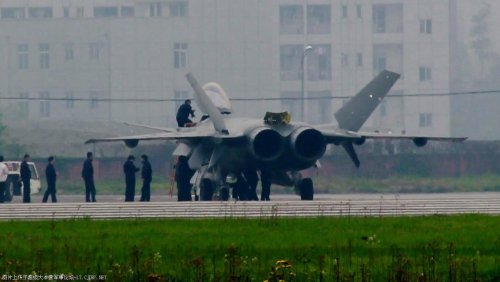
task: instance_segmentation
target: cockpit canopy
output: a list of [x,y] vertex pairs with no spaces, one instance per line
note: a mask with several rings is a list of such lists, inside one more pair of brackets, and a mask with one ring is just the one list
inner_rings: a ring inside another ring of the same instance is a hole
[[212,82],[208,82],[210,83],[207,83],[202,87],[210,99],[219,110],[222,114],[227,114],[231,113],[232,109],[231,107],[231,103],[226,93],[223,89],[219,84]]

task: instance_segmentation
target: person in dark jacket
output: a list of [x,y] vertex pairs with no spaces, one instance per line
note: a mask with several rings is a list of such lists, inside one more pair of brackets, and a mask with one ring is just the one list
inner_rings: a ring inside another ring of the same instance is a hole
[[191,106],[191,102],[188,98],[179,108],[177,112],[176,118],[178,125],[178,127],[185,127],[187,123],[192,123],[192,122],[189,118],[190,115],[195,118],[194,111]]
[[142,167],[141,176],[143,180],[143,185],[141,191],[141,197],[140,201],[150,201],[150,186],[152,179],[152,170],[151,165],[148,160],[148,156],[144,154],[141,156],[142,160]]
[[264,169],[263,171],[261,168],[261,184],[262,188],[261,193],[261,201],[270,201],[270,196],[271,180],[271,176],[270,172]]
[[83,165],[82,174],[82,178],[84,179],[86,192],[86,202],[90,202],[92,199],[92,202],[96,202],[95,195],[96,195],[96,191],[94,183],[94,172],[92,163],[93,157],[92,151],[87,153],[87,158],[84,163]]
[[194,173],[194,170],[191,170],[188,164],[188,158],[185,156],[179,156],[175,165],[175,178],[178,191],[178,201],[192,201],[191,192],[192,186],[190,180]]
[[31,191],[30,187],[31,171],[27,162],[31,159],[29,154],[25,154],[22,162],[20,168],[20,174],[21,180],[23,184],[23,203],[30,203],[30,197]]
[[2,163],[4,162],[4,158],[3,155],[0,155],[0,203],[4,203],[5,199],[5,198],[9,197],[5,195],[6,193],[6,189],[9,187],[6,187],[9,170],[6,164]]
[[249,187],[248,196],[248,200],[253,201],[257,201],[259,200],[256,189],[258,184],[259,179],[257,173],[258,172],[254,169],[247,169],[243,171],[243,175],[247,182]]
[[132,202],[134,201],[135,191],[135,187],[136,179],[135,175],[140,169],[135,166],[134,162],[135,158],[133,155],[129,155],[129,156],[123,166],[123,170],[125,174],[126,185],[125,196],[125,201],[128,202]]
[[56,195],[56,180],[57,174],[54,166],[55,160],[56,159],[52,156],[51,155],[48,159],[48,164],[45,171],[47,184],[47,189],[43,197],[43,198],[42,202],[46,203],[50,194],[51,197],[52,202],[57,202]]

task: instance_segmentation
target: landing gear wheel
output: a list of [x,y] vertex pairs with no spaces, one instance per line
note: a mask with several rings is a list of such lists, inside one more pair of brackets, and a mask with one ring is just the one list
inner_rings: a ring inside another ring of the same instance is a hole
[[200,185],[200,200],[203,201],[212,201],[214,189],[212,183],[210,179],[205,178],[201,180]]
[[311,178],[305,178],[300,182],[299,187],[299,188],[301,199],[302,200],[313,200],[314,191],[313,187],[313,183]]

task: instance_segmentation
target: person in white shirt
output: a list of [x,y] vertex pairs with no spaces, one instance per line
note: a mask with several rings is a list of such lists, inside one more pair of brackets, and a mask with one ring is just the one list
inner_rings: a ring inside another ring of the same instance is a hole
[[8,175],[8,170],[7,166],[3,163],[4,159],[4,158],[1,154],[0,157],[0,203],[4,203],[4,199],[6,190],[6,182]]

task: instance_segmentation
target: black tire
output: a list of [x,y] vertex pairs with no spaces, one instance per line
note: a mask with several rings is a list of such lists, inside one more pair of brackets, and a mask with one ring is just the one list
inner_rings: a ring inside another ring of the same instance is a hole
[[212,201],[213,195],[214,190],[213,187],[211,180],[206,178],[203,178],[200,183],[200,201]]
[[299,189],[301,197],[301,200],[313,200],[314,195],[314,191],[312,179],[310,178],[306,178],[302,180],[299,185]]
[[223,201],[228,201],[229,199],[229,189],[228,187],[224,187],[220,189],[220,200]]

